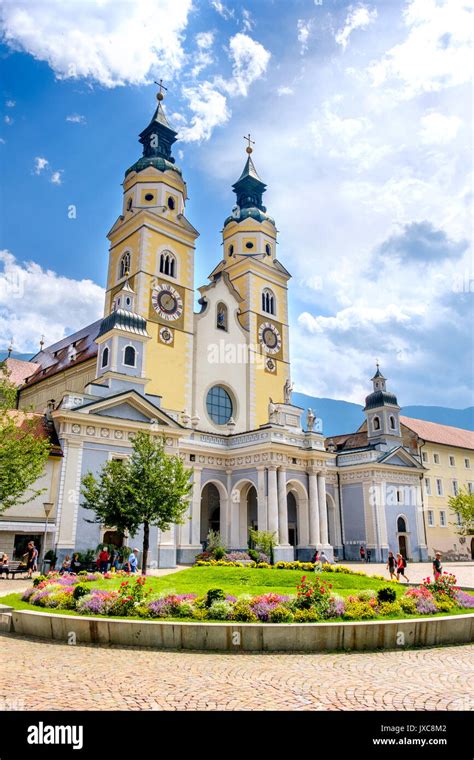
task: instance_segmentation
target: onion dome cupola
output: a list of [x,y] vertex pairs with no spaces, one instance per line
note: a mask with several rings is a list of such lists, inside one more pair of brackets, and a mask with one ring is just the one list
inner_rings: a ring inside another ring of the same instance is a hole
[[371,378],[373,385],[373,391],[366,397],[364,410],[367,421],[367,428],[368,438],[371,443],[377,443],[391,445],[399,444],[401,440],[400,423],[400,409],[396,395],[386,389],[386,379],[380,370],[379,364],[377,362],[375,375]]
[[151,120],[147,127],[139,134],[139,141],[143,147],[143,156],[128,169],[125,174],[126,176],[133,171],[138,172],[149,167],[154,167],[160,171],[173,170],[181,175],[181,171],[175,164],[175,160],[171,152],[173,144],[177,141],[177,133],[169,123],[164,111],[162,103],[164,98],[163,91],[164,87],[160,81],[160,88],[156,97],[158,102],[157,107]]
[[248,140],[249,144],[246,150],[248,157],[239,179],[231,186],[236,196],[236,204],[233,209],[231,215],[225,221],[224,226],[232,222],[239,223],[249,218],[252,218],[260,222],[267,220],[274,224],[274,220],[266,214],[267,209],[263,204],[263,194],[267,188],[266,184],[262,181],[258,174],[251,156],[253,150],[250,146],[250,135],[244,139]]

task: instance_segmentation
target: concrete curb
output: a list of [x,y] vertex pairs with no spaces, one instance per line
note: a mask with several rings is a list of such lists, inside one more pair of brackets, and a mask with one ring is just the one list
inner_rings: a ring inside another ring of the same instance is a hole
[[474,639],[474,614],[429,619],[425,618],[359,622],[284,624],[180,622],[122,620],[53,614],[13,609],[10,613],[1,613],[3,617],[12,616],[8,631],[23,635],[68,642],[108,644],[166,649],[261,652],[282,651],[315,652],[345,650],[361,651],[379,649],[398,649],[409,646],[429,646],[471,643]]

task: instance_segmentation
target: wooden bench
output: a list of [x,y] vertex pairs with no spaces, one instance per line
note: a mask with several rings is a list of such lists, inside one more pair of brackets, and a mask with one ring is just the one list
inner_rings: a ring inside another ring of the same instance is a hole
[[15,575],[20,574],[27,572],[27,566],[23,562],[19,561],[9,561],[8,566],[8,570],[4,569],[0,565],[0,578],[5,572],[6,576],[7,580],[10,573],[12,580]]

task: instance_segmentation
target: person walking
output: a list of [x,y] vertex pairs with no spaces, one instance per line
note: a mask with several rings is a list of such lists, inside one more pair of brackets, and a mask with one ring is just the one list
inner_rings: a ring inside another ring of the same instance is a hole
[[27,570],[28,578],[32,578],[36,548],[33,541],[30,541],[27,546],[27,552],[22,556],[27,558]]
[[438,580],[442,572],[441,557],[441,553],[436,551],[435,558],[433,561],[433,573],[435,582]]
[[137,573],[138,571],[138,555],[140,550],[138,548],[134,548],[130,555],[129,554],[128,563],[130,569],[129,572],[133,573]]
[[33,559],[33,572],[37,572],[38,568],[38,560],[39,552],[37,547],[35,547]]
[[387,566],[386,566],[388,571],[389,571],[390,576],[390,580],[395,579],[393,580],[397,580],[396,571],[396,561],[393,552],[390,551],[388,555]]
[[106,546],[104,546],[99,554],[99,569],[102,574],[107,572],[110,556]]
[[363,545],[361,545],[360,548],[359,553],[361,562],[365,562],[365,549]]
[[367,547],[366,554],[366,563],[370,563],[371,559],[371,550],[368,548]]
[[407,562],[405,558],[399,553],[397,553],[397,581],[400,581],[400,575],[409,583],[409,578],[405,575],[405,570],[407,566]]

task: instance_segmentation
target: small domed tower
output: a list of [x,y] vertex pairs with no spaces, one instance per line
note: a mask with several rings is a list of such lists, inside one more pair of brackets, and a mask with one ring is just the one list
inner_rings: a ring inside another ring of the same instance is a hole
[[395,394],[386,390],[386,379],[383,375],[377,362],[375,374],[372,378],[373,386],[373,392],[366,397],[364,410],[367,421],[367,431],[369,443],[379,444],[381,448],[385,447],[390,448],[401,444],[400,417],[400,409]]

